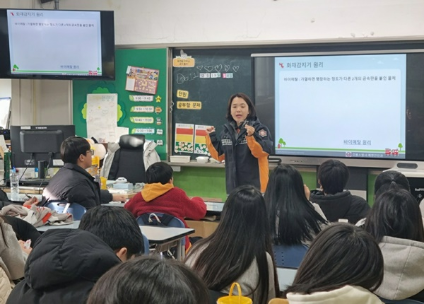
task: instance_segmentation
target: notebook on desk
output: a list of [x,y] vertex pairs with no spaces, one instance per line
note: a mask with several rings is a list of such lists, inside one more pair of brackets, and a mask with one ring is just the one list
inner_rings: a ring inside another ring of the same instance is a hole
[[225,203],[219,202],[205,202],[205,203],[207,207],[207,211],[218,212],[222,212],[224,204]]

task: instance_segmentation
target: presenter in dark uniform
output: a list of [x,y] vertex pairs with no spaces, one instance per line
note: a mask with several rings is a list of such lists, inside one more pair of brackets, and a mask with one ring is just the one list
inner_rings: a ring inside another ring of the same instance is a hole
[[260,122],[256,115],[255,107],[249,97],[242,93],[237,93],[230,97],[228,104],[226,117],[228,121],[224,126],[223,130],[218,137],[215,131],[215,127],[211,126],[206,129],[209,136],[206,138],[207,146],[212,157],[219,161],[225,160],[226,178],[226,191],[228,195],[235,188],[242,185],[252,185],[260,189],[264,194],[268,182],[269,172],[268,157],[272,150],[273,142],[268,128]]

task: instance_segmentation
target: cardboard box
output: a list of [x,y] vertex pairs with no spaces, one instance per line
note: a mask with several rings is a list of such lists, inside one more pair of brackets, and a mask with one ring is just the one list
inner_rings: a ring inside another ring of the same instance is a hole
[[186,220],[187,225],[191,228],[195,229],[195,233],[188,236],[192,237],[195,236],[199,236],[205,238],[211,235],[216,229],[219,223],[219,221],[202,221]]

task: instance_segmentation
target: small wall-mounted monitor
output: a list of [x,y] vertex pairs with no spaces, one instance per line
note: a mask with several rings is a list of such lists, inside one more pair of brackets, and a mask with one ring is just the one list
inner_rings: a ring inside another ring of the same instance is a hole
[[26,168],[28,167],[33,168],[37,167],[39,161],[45,161],[46,166],[51,167],[59,167],[63,166],[63,161],[61,160],[60,149],[61,143],[67,138],[75,135],[75,125],[38,125],[36,126],[11,126],[10,133],[12,152],[12,167]]
[[0,78],[20,78],[75,79],[102,79],[111,80],[115,79],[114,11],[88,11],[17,9],[0,9],[0,47],[2,54],[0,64]]

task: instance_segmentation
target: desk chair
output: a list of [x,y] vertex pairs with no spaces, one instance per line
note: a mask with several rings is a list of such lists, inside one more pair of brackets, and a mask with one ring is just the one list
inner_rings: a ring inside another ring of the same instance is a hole
[[73,220],[80,220],[82,217],[86,212],[86,208],[76,203],[69,203],[66,201],[51,201],[46,207],[50,208],[50,209],[55,211],[58,213],[69,213],[73,215]]
[[273,245],[274,259],[275,259],[276,267],[293,268],[297,269],[299,267],[302,260],[308,249],[308,246],[301,244],[297,245]]
[[143,234],[142,233],[143,238],[144,248],[144,255],[149,255],[150,251],[149,239],[148,241],[147,237]]
[[[144,226],[148,225],[153,226],[161,226],[165,228],[170,227],[185,228],[184,223],[179,219],[173,216],[168,214],[151,212],[152,213],[147,213],[140,215],[137,219],[137,221],[140,226]],[[174,259],[174,253],[170,249],[176,246],[177,242],[175,242],[170,245],[161,246],[159,245],[156,246],[155,251],[160,253],[161,257],[163,257],[163,252],[167,252]],[[177,250],[185,250],[185,237],[181,241],[181,248],[177,248]]]
[[120,177],[125,177],[129,183],[139,183],[146,182],[144,160],[144,151],[143,147],[145,140],[145,135],[123,135],[120,137],[119,144],[120,148],[115,152],[108,176],[108,180],[115,180]]

